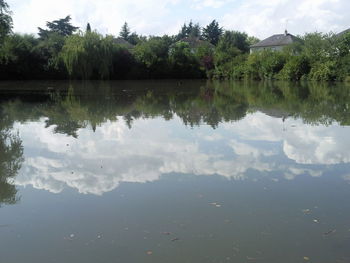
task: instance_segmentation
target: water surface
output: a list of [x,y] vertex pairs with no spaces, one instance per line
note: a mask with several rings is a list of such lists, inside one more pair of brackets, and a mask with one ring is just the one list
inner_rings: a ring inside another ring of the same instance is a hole
[[0,262],[202,262],[286,262],[350,262],[350,108],[350,87],[339,85],[276,83],[223,83],[195,81],[128,82],[20,82],[0,83]]

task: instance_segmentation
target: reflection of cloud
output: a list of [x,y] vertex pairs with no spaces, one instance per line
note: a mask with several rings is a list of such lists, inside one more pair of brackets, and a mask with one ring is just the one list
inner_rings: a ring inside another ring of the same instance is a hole
[[235,140],[231,140],[230,143],[230,145],[236,154],[242,156],[249,155],[255,157],[257,157],[261,155],[267,156],[271,156],[275,154],[273,151],[268,151],[260,149],[256,147],[254,147],[245,143],[241,143]]
[[322,175],[322,171],[317,171],[309,169],[303,169],[292,167],[288,168],[287,167],[287,171],[285,173],[285,177],[287,180],[291,180],[295,179],[295,177],[302,175],[307,174],[313,177],[319,177]]
[[[160,119],[144,120],[136,120],[131,131],[123,122],[106,122],[94,132],[88,129],[78,129],[78,139],[58,134],[53,134],[53,128],[44,129],[44,119],[36,123],[17,124],[15,128],[19,130],[24,144],[26,160],[20,175],[14,180],[17,185],[31,185],[36,188],[58,193],[67,187],[76,189],[81,193],[90,193],[99,195],[114,189],[122,182],[134,182],[143,183],[158,180],[162,174],[176,173],[202,175],[220,175],[230,179],[246,179],[249,171],[261,174],[276,172],[289,180],[301,175],[320,176],[322,172],[304,165],[309,163],[322,164],[334,164],[348,160],[349,153],[345,149],[349,142],[345,141],[346,128],[332,127],[314,127],[302,124],[298,121],[288,121],[284,124],[279,120],[259,113],[249,115],[242,121],[231,124],[227,123],[215,131],[207,127],[203,127],[198,130],[185,129],[177,118],[168,123]],[[293,159],[296,163],[291,163],[280,155],[282,148],[288,159]],[[298,126],[284,131],[284,127],[290,127],[292,122]]]
[[300,164],[329,164],[350,163],[350,141],[348,137],[349,132],[348,128],[335,125],[329,127],[305,125],[299,120],[286,120],[284,124],[281,119],[276,119],[260,113],[256,113],[248,116],[237,125],[233,127],[227,124],[224,125],[225,129],[232,130],[238,134],[240,138],[247,140],[275,142],[283,142],[283,150],[286,156]]

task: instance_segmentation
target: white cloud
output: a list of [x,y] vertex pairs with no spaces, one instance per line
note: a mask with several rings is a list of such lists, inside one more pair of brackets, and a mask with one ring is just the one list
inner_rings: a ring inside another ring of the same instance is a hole
[[346,0],[272,0],[266,1],[254,0],[250,0],[238,7],[234,7],[224,15],[223,22],[225,27],[245,31],[249,34],[257,36],[260,38],[265,38],[273,34],[283,33],[285,29],[288,19],[288,31],[294,34],[303,34],[306,32],[312,32],[317,31],[326,32],[333,31],[338,32],[350,27],[350,16],[347,14],[350,9],[350,2]]

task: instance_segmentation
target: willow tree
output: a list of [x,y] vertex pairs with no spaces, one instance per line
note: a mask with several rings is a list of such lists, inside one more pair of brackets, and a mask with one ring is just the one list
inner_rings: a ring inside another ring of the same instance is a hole
[[87,32],[84,34],[80,33],[75,35],[69,36],[66,40],[60,55],[70,76],[85,79],[97,78],[104,79],[108,79],[113,71],[113,57],[117,48],[113,41],[113,36],[108,36],[104,37],[101,35],[94,32]]

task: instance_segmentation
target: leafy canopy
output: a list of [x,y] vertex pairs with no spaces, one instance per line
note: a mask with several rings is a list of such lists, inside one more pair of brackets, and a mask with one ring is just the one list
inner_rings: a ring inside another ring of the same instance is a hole
[[71,18],[69,14],[67,17],[61,19],[55,20],[51,22],[47,22],[46,25],[48,29],[43,29],[39,27],[38,26],[39,34],[40,38],[44,38],[48,37],[51,33],[57,33],[63,36],[67,36],[71,35],[80,28],[74,26],[70,24]]
[[222,36],[223,32],[222,26],[221,28],[216,20],[213,20],[211,23],[204,28],[203,27],[202,38],[205,40],[209,42],[214,45],[217,45],[221,36]]
[[0,0],[0,44],[6,36],[12,32],[13,23],[11,15],[11,11],[9,10],[9,6],[4,0]]

